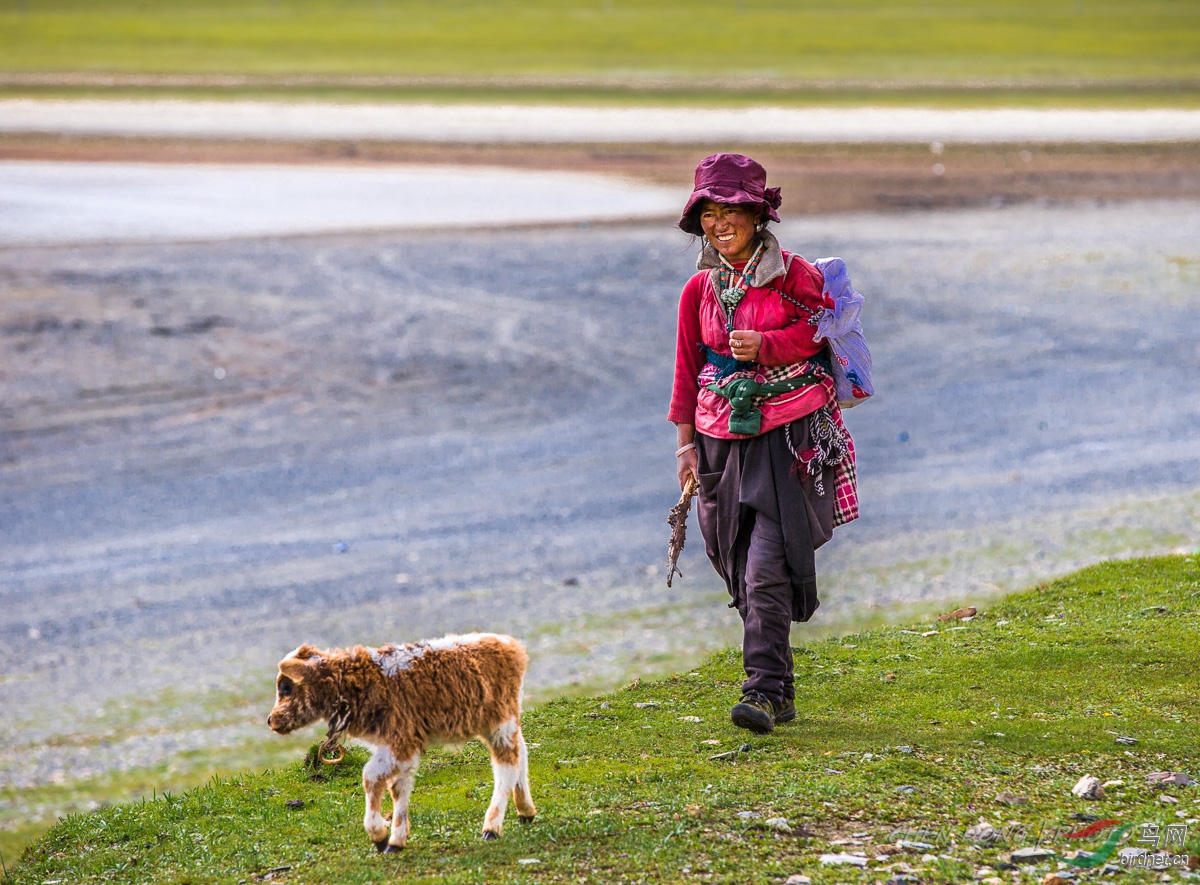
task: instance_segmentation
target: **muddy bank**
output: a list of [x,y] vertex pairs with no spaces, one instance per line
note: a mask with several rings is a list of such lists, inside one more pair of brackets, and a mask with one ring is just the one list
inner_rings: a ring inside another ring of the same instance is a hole
[[[854,211],[899,211],[917,209],[996,207],[1034,203],[1105,202],[1156,199],[1200,199],[1200,152],[1194,143],[1156,144],[942,144],[938,154],[927,144],[792,145],[730,144],[721,147],[742,150],[761,160],[770,170],[772,182],[784,186],[784,218]],[[162,163],[273,163],[359,165],[432,164],[582,171],[638,178],[669,186],[690,187],[692,168],[708,151],[698,147],[648,144],[483,145],[454,143],[426,144],[327,138],[309,141],[233,140],[46,135],[0,133],[0,159],[103,161]]]

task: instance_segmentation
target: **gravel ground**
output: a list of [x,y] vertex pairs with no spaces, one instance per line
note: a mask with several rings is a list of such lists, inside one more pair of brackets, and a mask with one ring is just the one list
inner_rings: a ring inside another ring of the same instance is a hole
[[[530,644],[534,695],[680,666],[738,634],[694,531],[673,590],[664,587],[665,515],[675,500],[673,427],[666,423],[675,301],[694,259],[686,237],[658,223],[471,232],[372,234],[185,244],[0,249],[0,709],[0,789],[50,784],[170,761],[181,750],[232,748],[264,736],[276,660],[298,644],[378,643],[473,629],[512,631]],[[824,604],[813,626],[981,598],[1106,557],[1193,548],[1200,540],[1200,402],[1192,388],[1200,372],[1200,206],[1188,201],[827,217],[782,225],[781,240],[809,257],[841,254],[868,300],[865,324],[876,362],[877,399],[846,414],[858,448],[863,514],[819,554]]]

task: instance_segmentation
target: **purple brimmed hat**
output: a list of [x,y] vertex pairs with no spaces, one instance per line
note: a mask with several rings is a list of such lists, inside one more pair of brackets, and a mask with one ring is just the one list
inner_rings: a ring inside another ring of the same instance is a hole
[[768,218],[776,222],[780,220],[776,211],[782,200],[779,187],[765,188],[766,172],[760,164],[743,154],[719,153],[706,158],[696,167],[693,191],[677,225],[685,232],[698,236],[702,235],[702,228],[694,210],[702,199],[724,204],[758,204],[764,206]]

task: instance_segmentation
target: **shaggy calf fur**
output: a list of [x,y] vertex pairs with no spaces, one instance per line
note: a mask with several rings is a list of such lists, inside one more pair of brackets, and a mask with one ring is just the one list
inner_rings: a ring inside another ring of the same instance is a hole
[[[490,749],[495,786],[483,826],[483,838],[494,839],[500,835],[510,791],[521,819],[530,820],[537,814],[529,790],[527,751],[520,725],[522,685],[527,659],[524,648],[513,637],[491,634],[469,634],[402,645],[323,651],[304,644],[281,661],[277,681],[277,700],[267,722],[274,732],[285,734],[348,709],[348,735],[373,746],[374,754],[362,770],[366,804],[364,827],[380,851],[397,851],[405,846],[408,833],[408,806],[420,754],[428,745],[480,738]],[[381,814],[382,793],[386,787],[394,800],[391,826]]]

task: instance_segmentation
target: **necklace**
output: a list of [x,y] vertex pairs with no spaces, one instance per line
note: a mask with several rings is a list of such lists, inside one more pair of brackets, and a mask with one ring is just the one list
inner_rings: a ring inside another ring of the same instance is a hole
[[718,268],[717,279],[717,297],[722,306],[726,316],[728,332],[734,329],[734,313],[749,288],[749,279],[753,277],[763,253],[763,245],[761,242],[741,272],[735,269],[724,256],[720,256],[722,266]]

